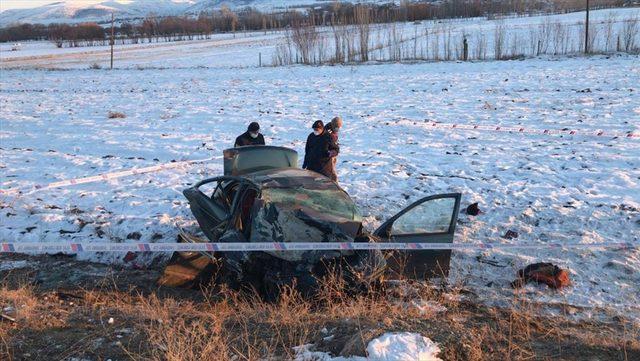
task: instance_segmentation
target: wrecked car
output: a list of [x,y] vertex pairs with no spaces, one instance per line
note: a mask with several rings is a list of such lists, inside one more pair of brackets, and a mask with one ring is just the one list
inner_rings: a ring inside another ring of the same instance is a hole
[[[213,242],[452,242],[454,234],[461,195],[457,193],[428,196],[413,203],[385,222],[372,234],[363,229],[362,218],[354,202],[337,183],[320,174],[298,168],[298,152],[287,148],[271,146],[248,146],[224,150],[224,175],[203,180],[183,192],[204,235]],[[354,285],[374,279],[402,277],[422,279],[435,276],[447,276],[451,250],[386,251],[372,250],[310,250],[306,251],[268,251],[203,253],[193,252],[175,252],[158,283],[169,286],[193,286],[205,282],[215,274],[223,282],[235,288],[250,287],[263,294],[272,294],[285,285],[294,285],[304,293],[311,293],[318,286],[318,279],[331,270],[339,270],[348,284]]]

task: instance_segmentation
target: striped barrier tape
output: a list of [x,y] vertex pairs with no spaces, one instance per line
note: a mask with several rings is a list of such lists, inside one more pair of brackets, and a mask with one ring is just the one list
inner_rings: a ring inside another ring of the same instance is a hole
[[200,163],[222,158],[221,156],[203,159],[175,162],[168,163],[142,168],[136,168],[128,170],[102,174],[94,176],[64,180],[44,185],[36,185],[26,190],[22,190],[17,188],[11,189],[0,189],[0,194],[10,194],[31,193],[37,191],[82,184],[111,180],[123,177],[134,175],[157,172],[159,171],[182,167],[196,163]]
[[[640,139],[640,133],[635,133],[631,131],[624,133],[614,132],[599,130],[594,131],[580,130],[572,130],[567,128],[561,129],[532,129],[518,126],[514,127],[495,125],[465,124],[435,122],[431,121],[429,122],[423,123],[432,128],[451,129],[456,130],[460,129],[465,130],[472,130],[516,133],[542,135],[561,135],[582,136],[605,137],[614,137],[628,139]],[[412,121],[416,121],[411,119],[404,118],[401,120]]]
[[269,242],[241,243],[75,243],[63,242],[41,243],[2,243],[0,253],[47,253],[68,252],[72,253],[81,252],[165,252],[186,251],[209,252],[223,251],[227,252],[242,251],[296,251],[319,250],[476,250],[499,249],[570,249],[613,248],[632,249],[640,247],[640,243],[636,242],[573,243],[521,244],[476,244],[454,243],[408,243],[390,242],[368,243],[310,242],[288,243]]

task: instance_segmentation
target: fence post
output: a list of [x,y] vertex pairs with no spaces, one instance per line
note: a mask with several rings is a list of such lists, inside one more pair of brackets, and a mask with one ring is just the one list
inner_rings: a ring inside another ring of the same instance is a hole
[[262,67],[262,65],[261,52],[259,52],[259,67]]
[[466,37],[467,36],[463,37],[463,60],[466,61],[468,60],[468,42]]
[[111,22],[111,27],[110,46],[110,69],[113,69],[114,51],[114,45],[115,41],[114,34],[114,14],[112,11]]
[[589,47],[589,8],[590,7],[589,0],[586,0],[586,10],[585,31],[585,35],[584,54],[588,54],[590,50]]

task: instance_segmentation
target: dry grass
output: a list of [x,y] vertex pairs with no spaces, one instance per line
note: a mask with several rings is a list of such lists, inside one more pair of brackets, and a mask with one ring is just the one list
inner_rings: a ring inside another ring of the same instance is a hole
[[283,287],[277,302],[265,302],[255,293],[239,292],[226,289],[204,290],[202,301],[183,300],[171,297],[160,297],[156,294],[146,295],[112,291],[83,291],[84,302],[89,305],[95,317],[105,320],[113,316],[121,323],[134,322],[148,344],[141,348],[136,345],[125,350],[133,359],[170,360],[219,360],[223,359],[258,360],[277,355],[286,359],[294,358],[294,347],[314,342],[323,336],[321,330],[345,327],[352,333],[347,336],[361,342],[352,342],[350,353],[363,354],[364,348],[370,339],[381,334],[385,328],[398,328],[405,324],[404,320],[426,318],[418,309],[409,306],[407,301],[420,297],[438,297],[431,287],[413,288],[409,291],[402,287],[365,292],[355,295],[346,293],[343,281],[334,274],[322,280],[321,292],[312,299],[305,299],[292,287]]
[[[12,306],[17,310],[17,323],[0,322],[0,359],[18,360],[47,359],[44,355],[56,354],[61,359],[73,357],[93,359],[173,360],[231,360],[290,359],[295,356],[294,347],[310,343],[335,355],[364,355],[367,342],[385,332],[401,331],[418,332],[440,344],[443,360],[479,360],[578,359],[593,355],[601,359],[632,360],[640,355],[639,328],[632,323],[619,318],[616,322],[574,322],[560,312],[557,317],[542,316],[548,306],[532,302],[524,294],[516,293],[509,308],[487,307],[468,300],[473,298],[460,286],[433,287],[423,283],[404,281],[355,292],[348,290],[340,277],[332,273],[322,280],[319,293],[314,298],[304,298],[292,288],[284,288],[277,302],[265,302],[254,293],[231,291],[222,286],[198,292],[145,288],[137,284],[121,285],[114,276],[96,280],[97,287],[90,289],[42,291],[24,283],[0,282],[0,307]],[[415,306],[416,299],[445,306],[447,310],[430,312]],[[132,280],[127,270],[121,270],[121,277]]]
[[[33,288],[27,285],[23,284],[15,288],[10,288],[6,285],[0,286],[0,312],[8,317],[0,320],[0,356],[4,354],[11,356],[10,335],[13,330],[20,324],[28,325],[31,327],[41,329],[46,326],[45,323],[38,319],[36,310],[38,306],[38,302],[34,294]],[[9,317],[16,321],[10,321]]]

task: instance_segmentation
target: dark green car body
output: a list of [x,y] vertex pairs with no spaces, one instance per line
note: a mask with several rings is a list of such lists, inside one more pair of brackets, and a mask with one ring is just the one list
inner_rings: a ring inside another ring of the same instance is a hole
[[[183,192],[202,231],[213,242],[452,242],[460,200],[460,194],[443,194],[424,198],[412,204],[390,219],[373,233],[364,232],[359,211],[352,199],[337,183],[318,173],[297,168],[297,152],[287,148],[264,146],[248,146],[224,151],[225,175],[204,180]],[[331,260],[348,260],[349,267],[357,272],[370,275],[375,274],[401,275],[422,279],[436,275],[447,276],[451,250],[398,252],[309,250],[305,251],[234,252],[216,255],[223,259],[227,275],[237,283],[242,283],[256,277],[255,270],[259,268],[257,278],[288,274],[299,282],[309,275],[313,277],[318,264]],[[288,271],[271,269],[274,263]],[[271,282],[276,286],[286,284],[285,280]],[[205,189],[209,185],[214,187],[210,194]]]

